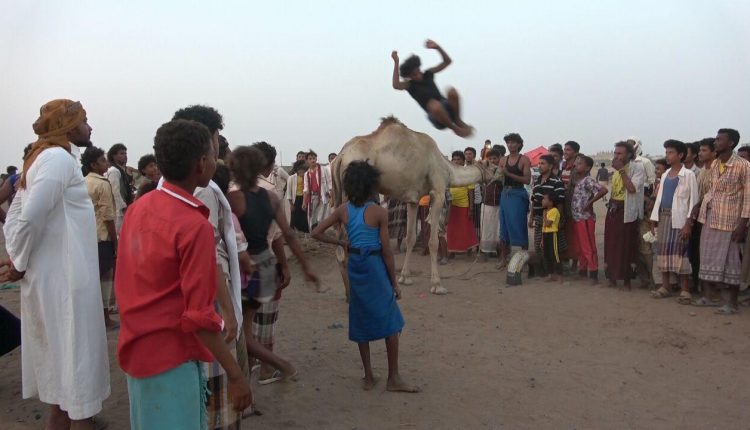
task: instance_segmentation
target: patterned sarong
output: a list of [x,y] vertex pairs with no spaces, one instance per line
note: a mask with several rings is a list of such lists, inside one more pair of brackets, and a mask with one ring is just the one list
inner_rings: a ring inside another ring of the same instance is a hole
[[[699,276],[701,280],[711,282],[722,283],[730,285],[740,285],[741,275],[740,244],[731,240],[732,231],[723,231],[711,228],[708,224],[704,224],[702,231],[700,245],[700,267]],[[705,219],[711,219],[708,213],[712,210],[709,208]]]
[[689,260],[689,240],[681,240],[680,235],[681,229],[672,228],[671,209],[665,208],[661,208],[659,214],[659,222],[657,234],[657,265],[660,272],[664,272],[675,273],[681,275],[688,275],[692,273],[692,267]]

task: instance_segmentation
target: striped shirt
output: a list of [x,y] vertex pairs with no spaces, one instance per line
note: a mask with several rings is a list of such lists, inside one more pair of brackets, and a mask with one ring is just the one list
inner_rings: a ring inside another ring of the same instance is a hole
[[[711,228],[723,231],[734,231],[741,218],[750,218],[750,169],[750,163],[733,153],[725,165],[725,170],[722,174],[719,167],[720,159],[715,160],[710,171],[711,187],[704,197],[698,221],[709,226]],[[711,212],[707,218],[707,210],[710,206]]]
[[542,176],[540,175],[535,182],[532,192],[532,203],[533,215],[537,215],[541,216],[543,213],[543,209],[541,205],[543,194],[550,193],[554,204],[560,204],[564,202],[565,198],[565,187],[562,181],[557,177],[551,175],[546,181],[542,182]]

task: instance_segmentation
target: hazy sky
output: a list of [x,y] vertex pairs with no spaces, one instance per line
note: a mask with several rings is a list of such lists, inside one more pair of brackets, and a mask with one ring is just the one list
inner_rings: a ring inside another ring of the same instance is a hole
[[[584,153],[609,149],[615,141],[634,134],[644,141],[646,152],[661,153],[661,143],[668,138],[691,140],[714,135],[718,127],[735,127],[750,142],[750,1],[426,1],[266,1],[262,2],[150,1],[30,1],[0,0],[0,96],[0,127],[3,131],[0,165],[20,164],[21,148],[35,139],[31,126],[42,104],[53,98],[79,99],[87,110],[94,144],[106,148],[119,141],[128,145],[131,165],[151,149],[154,131],[180,107],[198,103],[213,105],[225,116],[225,134],[232,146],[265,140],[277,147],[286,165],[299,149],[314,148],[320,155],[337,151],[353,136],[372,132],[382,116],[394,114],[412,129],[429,133],[444,152],[482,144],[486,137],[499,143],[506,132],[519,132],[526,141],[525,149],[573,139],[581,143]],[[433,128],[408,94],[391,89],[391,50],[397,49],[403,58],[416,52],[427,67],[439,63],[439,54],[422,46],[428,36],[441,44],[455,62],[435,79],[441,89],[454,85],[463,97],[464,119],[478,129],[475,137],[467,141]]]

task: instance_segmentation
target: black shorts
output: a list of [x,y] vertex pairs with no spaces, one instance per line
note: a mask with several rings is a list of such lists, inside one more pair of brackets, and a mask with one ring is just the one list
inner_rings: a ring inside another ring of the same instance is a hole
[[[440,101],[443,106],[446,110],[448,114],[452,121],[456,121],[456,115],[450,104],[447,99],[443,98]],[[428,114],[428,119],[437,129],[441,130],[447,128],[447,126],[435,118]]]

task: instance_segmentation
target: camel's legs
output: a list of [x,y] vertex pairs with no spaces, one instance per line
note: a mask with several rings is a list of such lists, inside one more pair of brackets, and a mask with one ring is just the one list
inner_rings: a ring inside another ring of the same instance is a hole
[[398,281],[399,284],[410,285],[414,282],[410,278],[410,273],[409,264],[412,251],[416,241],[416,223],[417,203],[407,203],[407,221],[406,244],[407,247],[404,259],[402,271]]
[[437,263],[439,222],[445,200],[445,195],[444,190],[433,192],[431,198],[430,211],[429,215],[431,228],[430,233],[429,247],[430,251],[431,277],[431,285],[430,292],[436,294],[445,294],[449,291],[442,286]]

